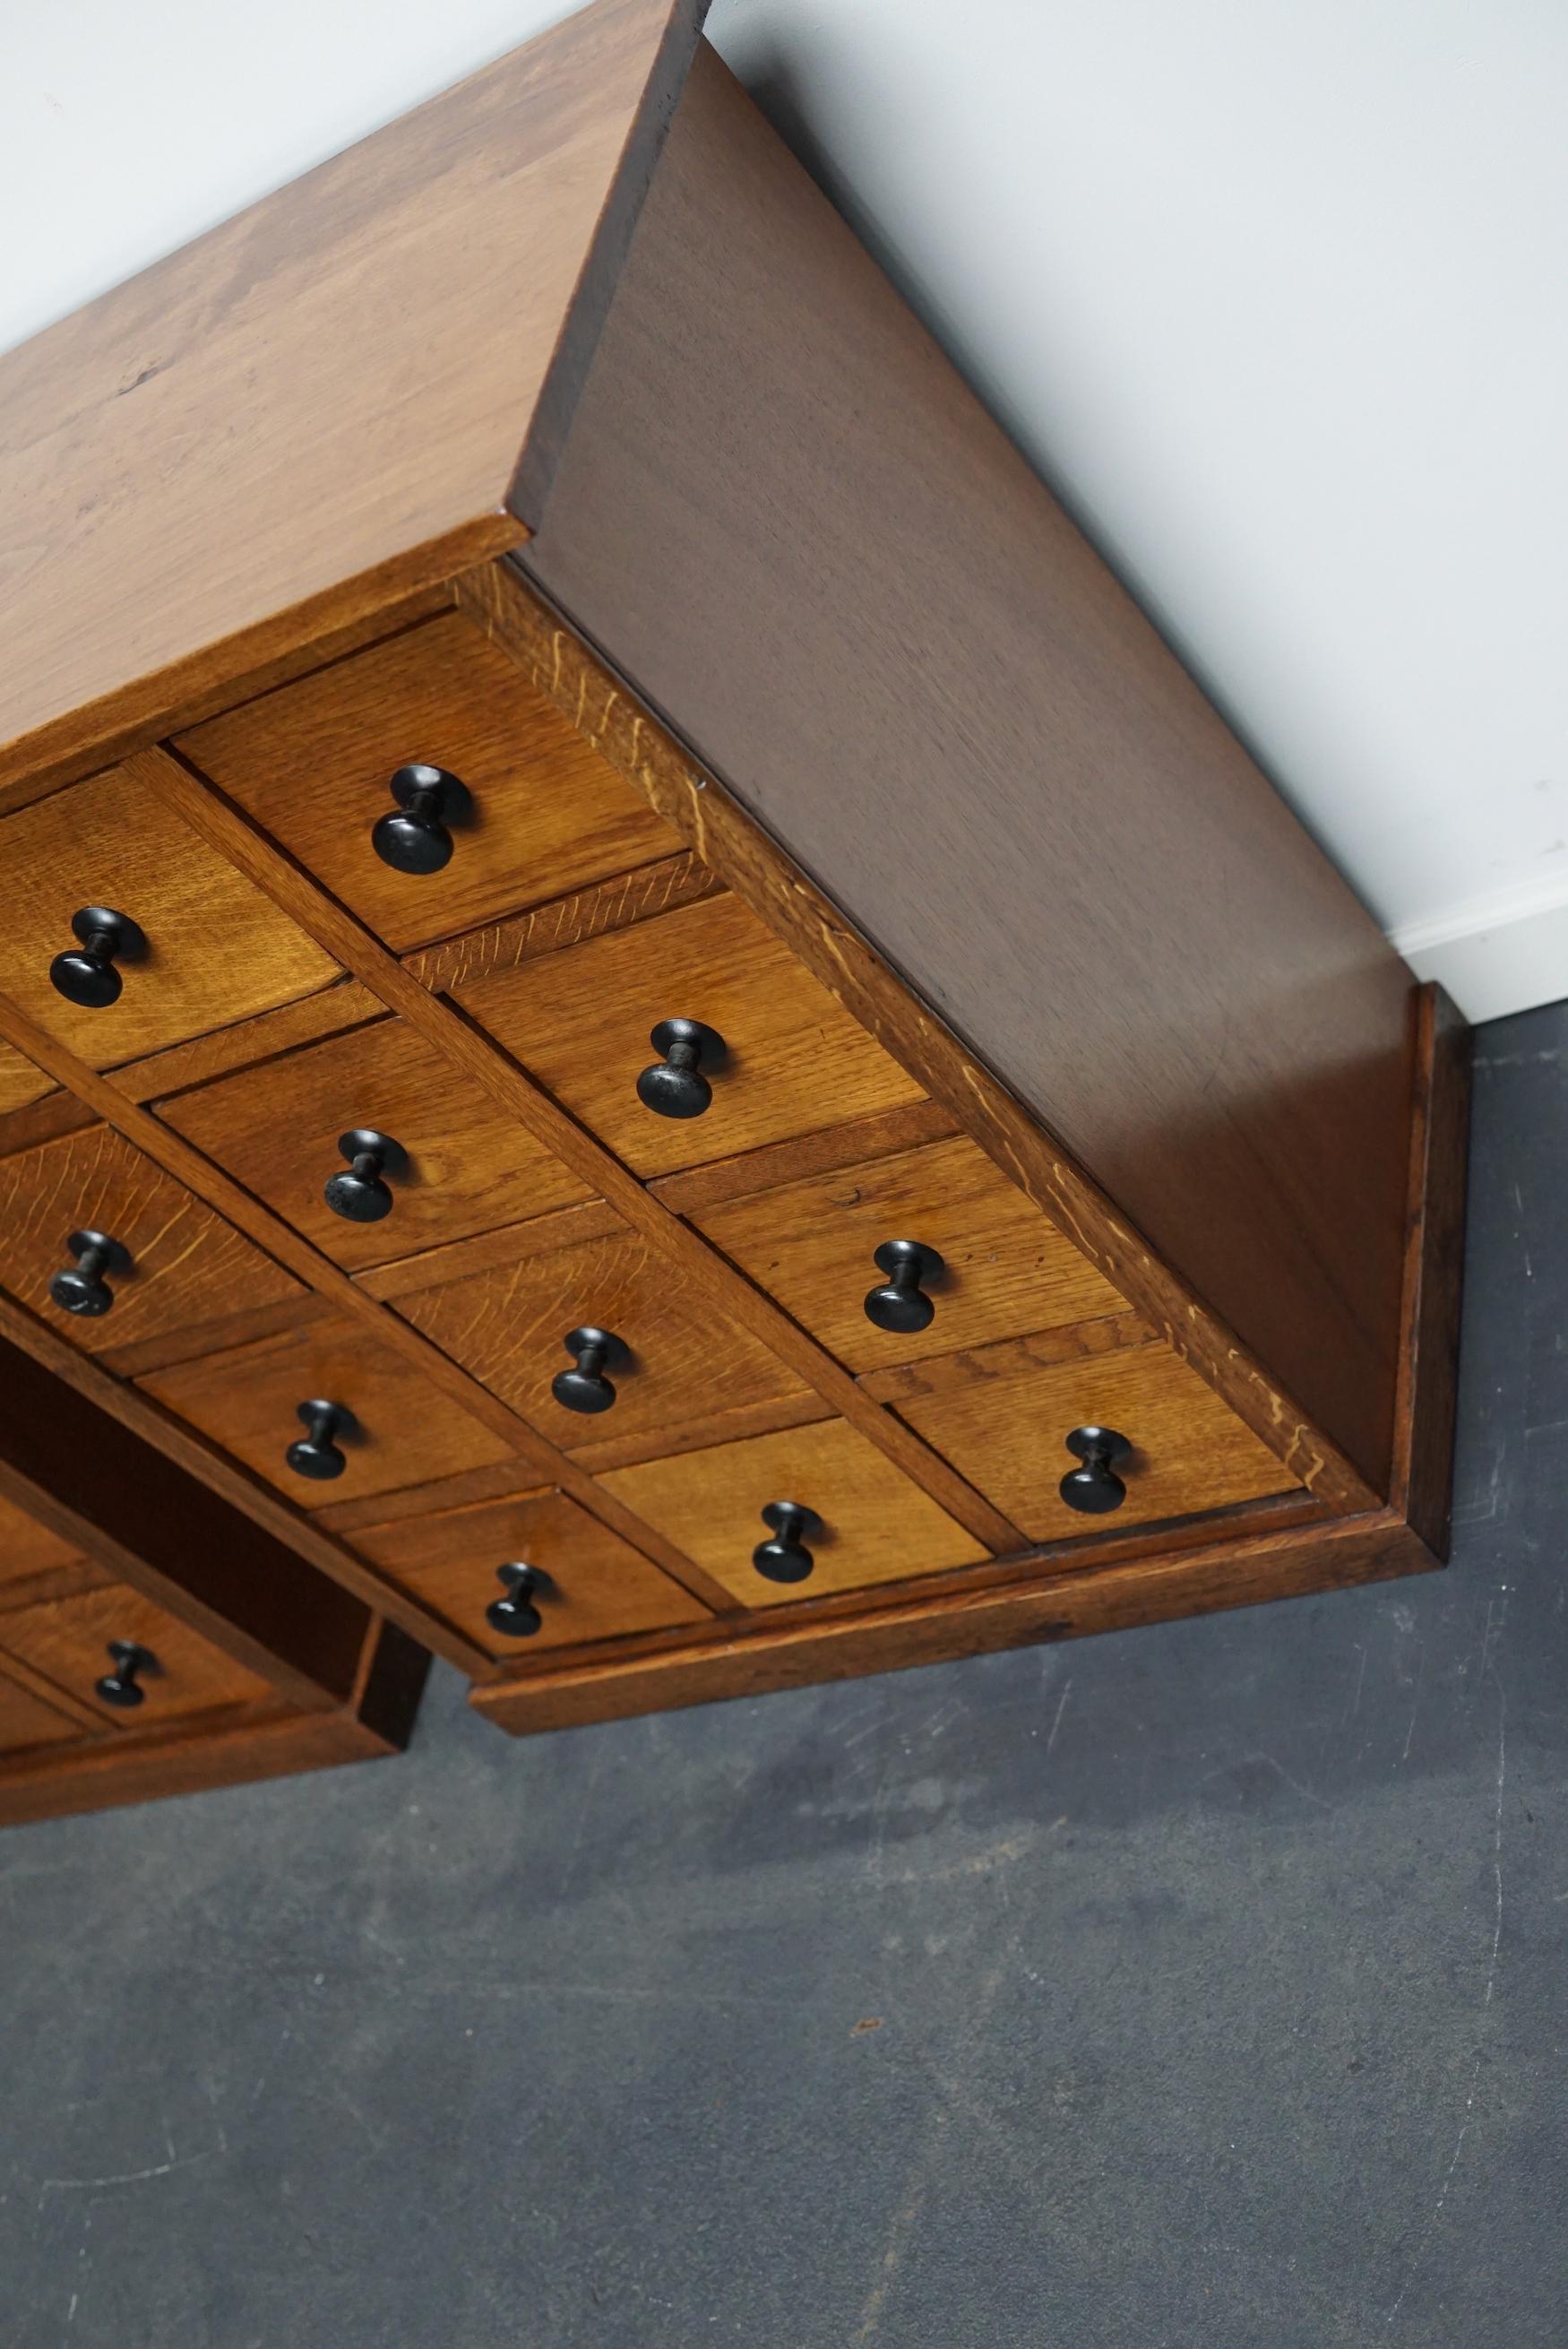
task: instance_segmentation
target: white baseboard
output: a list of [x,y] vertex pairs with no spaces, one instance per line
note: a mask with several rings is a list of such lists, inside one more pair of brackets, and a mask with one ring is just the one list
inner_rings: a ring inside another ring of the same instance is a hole
[[1391,942],[1421,978],[1439,981],[1471,1023],[1480,1022],[1568,998],[1568,875],[1547,882],[1522,885],[1450,908],[1446,914],[1403,926],[1391,933]]

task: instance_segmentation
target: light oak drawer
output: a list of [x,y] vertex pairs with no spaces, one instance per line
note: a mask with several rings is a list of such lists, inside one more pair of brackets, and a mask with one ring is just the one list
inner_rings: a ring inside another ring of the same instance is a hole
[[[690,1217],[699,1230],[852,1371],[864,1371],[937,1355],[980,1342],[1124,1313],[1126,1300],[972,1142],[955,1137],[697,1211]],[[888,1288],[891,1275],[874,1261],[885,1243],[912,1242],[936,1253],[945,1268],[937,1278],[924,1273],[914,1311],[928,1304],[933,1315],[924,1330],[884,1330],[868,1317],[867,1297]]]
[[57,1710],[31,1690],[22,1687],[0,1671],[0,1756],[10,1758],[38,1750],[80,1742],[86,1733],[77,1723]]
[[[529,1492],[361,1529],[346,1538],[407,1591],[496,1658],[525,1666],[542,1651],[708,1619],[709,1609],[572,1499],[553,1490]],[[533,1569],[537,1581],[519,1587],[514,1578],[502,1578],[497,1569],[520,1564]]]
[[[304,1508],[414,1486],[509,1456],[507,1443],[404,1361],[346,1324],[321,1324],[147,1375],[138,1385]],[[328,1402],[350,1416],[352,1423],[314,1432],[298,1415],[301,1403]],[[342,1468],[324,1476],[305,1474],[285,1457],[291,1446],[304,1443],[318,1455],[314,1464],[331,1468],[330,1452],[341,1454]]]
[[[455,989],[474,1018],[631,1168],[645,1177],[665,1174],[921,1100],[922,1090],[738,899],[725,893]],[[711,1103],[697,1114],[679,1118],[655,1113],[638,1095],[638,1076],[657,1061],[649,1039],[655,1025],[671,1019],[698,1021],[724,1040],[726,1055],[710,1071]]]
[[[0,1159],[0,1283],[17,1299],[89,1353],[108,1354],[304,1296],[301,1284],[110,1128],[96,1126]],[[68,1245],[73,1236],[97,1233],[118,1247],[95,1274],[90,1258]]]
[[46,1097],[57,1089],[53,1079],[9,1044],[0,1041],[0,1115],[8,1114]]
[[[0,989],[77,1056],[97,1070],[117,1065],[313,992],[338,976],[338,966],[255,886],[230,866],[145,784],[116,768],[0,820],[0,899],[6,907],[6,936],[0,955]],[[116,963],[121,984],[117,1001],[91,1009],[67,999],[50,981],[51,965],[61,953],[78,951],[72,916],[94,905],[129,917],[145,935],[146,953]]]
[[[1284,1466],[1203,1381],[1161,1342],[1044,1362],[1032,1358],[1026,1341],[925,1364],[874,1381],[872,1389],[1029,1537],[1043,1543],[1208,1512],[1299,1488]],[[1126,1488],[1126,1500],[1106,1515],[1082,1515],[1060,1499],[1059,1481],[1079,1464],[1065,1443],[1069,1432],[1093,1425],[1124,1435],[1133,1451],[1114,1468]]]
[[[352,1270],[365,1269],[586,1200],[590,1191],[472,1081],[398,1020],[388,1019],[325,1040],[157,1105],[159,1114],[338,1263]],[[354,1129],[377,1132],[398,1146],[356,1183],[338,1143]],[[379,1220],[357,1221],[328,1206],[327,1184],[338,1183],[341,1206],[387,1207]]]
[[[19,1659],[65,1693],[89,1706],[107,1724],[122,1729],[145,1729],[215,1708],[262,1702],[273,1694],[267,1683],[131,1587],[111,1583],[103,1588],[0,1613],[0,1655]],[[120,1682],[126,1661],[110,1651],[116,1642],[142,1651],[149,1661],[129,1670],[130,1687],[140,1690],[140,1701],[114,1703],[100,1683]]]
[[[846,1588],[902,1580],[980,1561],[985,1550],[868,1441],[841,1422],[832,1421],[604,1473],[598,1481],[749,1608],[763,1608]],[[820,1520],[821,1529],[803,1535],[811,1570],[798,1580],[783,1584],[767,1578],[752,1565],[753,1550],[777,1532],[761,1516],[765,1507],[779,1503],[800,1504]]]
[[[777,1407],[783,1417],[810,1397],[806,1384],[750,1334],[712,1310],[647,1242],[622,1226],[601,1237],[533,1255],[519,1253],[522,1235],[502,1233],[453,1253],[463,1273],[442,1283],[439,1257],[428,1266],[431,1285],[395,1298],[397,1311],[569,1454],[596,1453],[605,1443],[651,1451],[710,1425],[722,1435],[727,1418]],[[573,1389],[580,1401],[602,1401],[606,1383],[614,1401],[597,1412],[572,1409],[552,1392],[557,1376],[574,1373],[567,1335],[583,1328],[604,1330],[626,1350],[588,1369],[590,1387]],[[491,1257],[480,1269],[469,1269],[478,1256]]]
[[[396,950],[449,936],[677,851],[682,843],[477,628],[459,615],[439,617],[208,722],[181,738],[179,748]],[[464,799],[441,812],[452,847],[449,862],[438,871],[409,874],[384,862],[371,841],[377,821],[397,811],[388,787],[394,773],[414,764],[447,771],[463,786]]]

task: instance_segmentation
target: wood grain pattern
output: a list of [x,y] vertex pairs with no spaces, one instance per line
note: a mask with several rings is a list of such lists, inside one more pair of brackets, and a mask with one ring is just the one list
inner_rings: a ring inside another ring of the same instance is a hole
[[[0,1654],[21,1658],[44,1678],[90,1703],[108,1726],[122,1732],[155,1731],[166,1722],[228,1706],[276,1702],[269,1685],[133,1588],[114,1585],[67,1599],[47,1599],[0,1615]],[[145,1702],[132,1711],[109,1705],[96,1694],[97,1680],[114,1670],[108,1642],[118,1640],[134,1640],[155,1654],[160,1670],[147,1673]]]
[[539,532],[517,559],[809,872],[822,878],[847,916],[1049,1133],[1380,1495],[1388,1490],[1411,1071],[1406,972],[1351,892],[715,54],[696,59]]
[[[97,1070],[129,1060],[325,987],[339,975],[336,964],[257,888],[211,851],[146,783],[124,768],[118,768],[0,820],[0,890],[7,909],[5,945],[0,950],[0,989],[77,1055]],[[55,992],[47,975],[54,957],[75,945],[69,924],[77,908],[104,905],[136,919],[148,936],[147,958],[122,965],[123,990],[118,1002],[102,1009],[82,1009]]]
[[0,1044],[0,1114],[8,1114],[46,1096],[56,1090],[52,1079],[8,1045]]
[[0,1156],[7,1155],[70,1133],[81,1131],[95,1122],[91,1109],[58,1086],[33,1103],[0,1117]]
[[17,1754],[0,1769],[0,1826],[386,1756],[407,1744],[428,1661],[392,1625],[372,1624],[352,1699],[326,1714],[232,1714],[219,1723],[171,1722],[162,1735],[117,1739],[96,1729],[74,1744]]
[[[746,1330],[727,1323],[671,1278],[667,1265],[644,1237],[623,1227],[608,1236],[542,1255],[514,1257],[500,1240],[490,1268],[439,1284],[440,1257],[431,1267],[436,1285],[398,1298],[397,1310],[570,1454],[604,1436],[642,1444],[644,1454],[660,1449],[665,1431],[688,1433],[743,1406],[797,1400],[807,1392],[804,1382]],[[611,1330],[630,1349],[631,1361],[610,1373],[617,1396],[610,1413],[591,1418],[564,1409],[552,1397],[552,1381],[573,1364],[563,1345],[564,1334],[584,1324]]]
[[[697,1228],[851,1368],[861,1371],[925,1358],[987,1340],[1114,1315],[1125,1302],[1099,1272],[969,1140],[959,1138],[855,1165],[698,1212],[692,1218]],[[944,1274],[928,1288],[935,1318],[922,1332],[885,1332],[866,1318],[864,1297],[885,1278],[873,1261],[876,1247],[891,1239],[915,1239],[944,1257]]]
[[[201,1350],[203,1326],[300,1297],[302,1285],[110,1127],[97,1124],[86,1131],[0,1160],[0,1226],[5,1236],[0,1257],[0,1278],[10,1293],[85,1350],[99,1354],[185,1332],[189,1350]],[[98,1319],[65,1313],[49,1297],[50,1278],[73,1262],[65,1242],[77,1229],[98,1229],[119,1240],[132,1257],[130,1272],[107,1276],[115,1304]]]
[[603,0],[279,191],[0,360],[0,515],[5,516],[0,775],[67,764],[96,741],[162,718],[221,673],[232,676],[518,540],[537,514],[695,40],[700,7],[669,0]]
[[[319,936],[377,996],[468,1072],[665,1256],[679,1278],[768,1346],[991,1548],[1016,1547],[1018,1532],[897,1421],[860,1392],[851,1378],[766,1298],[734,1273],[646,1191],[613,1154],[500,1052],[446,999],[431,996],[362,926],[318,888],[194,772],[160,753],[147,753],[131,762],[154,779],[205,838]],[[0,1031],[63,1079],[242,1224],[229,1185],[201,1171],[206,1165],[178,1139],[132,1110],[109,1108],[109,1092],[0,998]],[[573,1463],[546,1445],[534,1457],[546,1480],[596,1506],[574,1482]],[[303,1243],[269,1217],[269,1245],[285,1263],[294,1264]],[[333,1268],[314,1250],[313,1286],[331,1295]],[[371,1299],[348,1281],[356,1310],[376,1318]],[[647,1548],[651,1537],[634,1523],[619,1528]],[[416,1350],[424,1344],[409,1326],[392,1324]],[[680,1576],[679,1554],[659,1555],[656,1561]],[[446,1365],[454,1380],[466,1376],[456,1365]]]
[[1439,1559],[1448,1559],[1466,1208],[1471,1069],[1471,1032],[1446,994],[1437,986],[1427,986],[1418,1000],[1418,1088],[1412,1139],[1408,1232],[1393,1505],[1400,1509]]
[[[1095,1423],[1119,1431],[1134,1444],[1133,1457],[1119,1469],[1129,1492],[1119,1516],[1144,1523],[1207,1512],[1287,1489],[1291,1481],[1279,1462],[1189,1368],[1159,1342],[1030,1369],[1025,1375],[995,1375],[989,1349],[965,1356],[965,1381],[919,1398],[906,1393],[897,1405],[902,1414],[1035,1540],[1062,1539],[1089,1532],[1092,1523],[1067,1507],[1058,1495],[1059,1480],[1075,1464],[1063,1441],[1068,1430]],[[1005,1374],[1016,1370],[1013,1349],[1001,1349]]]
[[722,885],[694,857],[686,853],[644,866],[403,957],[406,969],[433,991],[452,991],[542,956],[717,894]]
[[[176,747],[397,951],[414,947],[671,854],[680,843],[595,750],[465,616],[452,612],[249,703],[181,737]],[[448,769],[466,785],[472,805],[451,827],[456,846],[449,864],[437,874],[412,876],[384,864],[371,844],[373,824],[394,807],[387,781],[400,766],[418,762]]]
[[474,1273],[490,1271],[503,1252],[508,1261],[515,1261],[624,1231],[623,1220],[603,1200],[592,1199],[580,1205],[535,1217],[494,1235],[484,1233],[357,1274],[356,1287],[380,1301],[391,1301]]
[[1061,1149],[1045,1126],[891,972],[857,931],[722,787],[519,577],[497,565],[459,582],[459,599],[577,721],[760,918],[1040,1206],[1317,1496],[1339,1509],[1366,1510],[1380,1500],[1357,1469]]
[[1124,1313],[989,1343],[983,1348],[861,1374],[861,1390],[896,1409],[907,1401],[918,1402],[970,1386],[977,1377],[1006,1378],[1026,1375],[1036,1368],[1066,1363],[1162,1341],[1135,1315]]
[[[397,1356],[377,1346],[351,1324],[323,1324],[148,1375],[139,1385],[304,1508],[413,1485],[507,1456],[506,1441]],[[358,1433],[337,1439],[348,1464],[336,1481],[316,1484],[289,1470],[284,1455],[304,1431],[295,1414],[298,1402],[318,1397],[339,1402],[354,1414]]]
[[692,1220],[707,1208],[810,1177],[825,1174],[951,1137],[957,1128],[949,1110],[934,1101],[921,1100],[851,1122],[658,1179],[649,1186],[661,1204],[675,1214]]
[[[584,1201],[588,1187],[421,1037],[397,1019],[382,1020],[155,1105],[155,1112],[342,1267],[358,1271]],[[331,1212],[323,1195],[328,1178],[346,1170],[337,1138],[356,1126],[384,1131],[402,1144],[407,1167],[387,1177],[395,1205],[380,1223],[356,1224]]]
[[116,1091],[133,1102],[144,1103],[263,1063],[306,1043],[355,1030],[386,1015],[378,1000],[356,982],[345,978],[315,994],[235,1025],[203,1035],[107,1073]]
[[[605,1473],[602,1482],[750,1609],[768,1609],[811,1594],[899,1580],[984,1558],[984,1549],[864,1438],[843,1423],[830,1422]],[[752,1549],[769,1536],[759,1512],[775,1499],[803,1502],[823,1520],[825,1533],[810,1544],[816,1560],[809,1584],[786,1586],[763,1578],[750,1564]]]
[[[913,1102],[922,1091],[735,896],[724,895],[453,991],[464,1009],[577,1118],[641,1176],[657,1175]],[[728,1055],[713,1078],[713,1104],[698,1118],[674,1121],[648,1112],[635,1094],[636,1076],[654,1060],[649,1031],[665,1016],[699,1019],[724,1037]]]
[[78,1552],[72,1543],[41,1524],[5,1496],[0,1495],[0,1608],[15,1604],[17,1591],[30,1591],[36,1584],[67,1571],[78,1562]]
[[0,1671],[0,1755],[6,1756],[65,1744],[75,1743],[82,1733],[77,1724]]
[[[676,1624],[708,1621],[711,1611],[559,1491],[520,1494],[359,1530],[353,1537],[356,1547],[508,1667],[525,1671],[549,1651]],[[542,1619],[540,1630],[524,1640],[500,1636],[486,1621],[485,1609],[503,1589],[494,1569],[508,1562],[531,1564],[545,1578],[533,1599]]]
[[482,1716],[517,1735],[933,1663],[1429,1571],[1437,1562],[1408,1526],[1387,1510],[1324,1525],[1217,1542],[1207,1547],[1143,1557],[1092,1573],[1061,1571],[1004,1586],[923,1596],[917,1591],[849,1625],[832,1621],[715,1625],[712,1636],[640,1654],[621,1652],[562,1663],[551,1675],[472,1690],[469,1701]]

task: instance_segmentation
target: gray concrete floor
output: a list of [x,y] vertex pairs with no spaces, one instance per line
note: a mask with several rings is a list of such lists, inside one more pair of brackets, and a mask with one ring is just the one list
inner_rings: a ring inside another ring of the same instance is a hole
[[1492,1027],[1481,1039],[1455,1565],[1446,1576],[875,1681],[512,1744],[466,1714],[455,1677],[437,1675],[414,1750],[404,1762],[13,1832],[0,1839],[0,2337],[13,2349],[650,2349],[1068,2344],[1068,2349],[1333,2349],[1336,2344],[1528,2349],[1563,2342],[1568,1683],[1563,1563],[1568,1437],[1568,1006]]

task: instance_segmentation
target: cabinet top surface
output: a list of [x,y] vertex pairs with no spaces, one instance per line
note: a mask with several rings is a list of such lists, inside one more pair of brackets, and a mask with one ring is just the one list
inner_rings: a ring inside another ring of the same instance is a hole
[[92,744],[149,722],[224,670],[287,650],[288,615],[305,605],[304,634],[351,619],[373,599],[429,585],[525,537],[549,480],[696,35],[703,0],[600,0],[0,359],[0,781],[67,763]]

